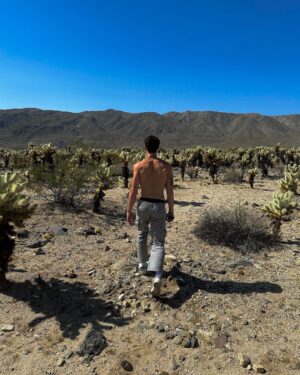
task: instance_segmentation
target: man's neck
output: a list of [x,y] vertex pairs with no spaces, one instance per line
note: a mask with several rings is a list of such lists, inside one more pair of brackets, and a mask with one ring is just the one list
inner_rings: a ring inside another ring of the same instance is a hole
[[156,153],[152,153],[148,152],[146,154],[146,158],[157,158],[157,154]]

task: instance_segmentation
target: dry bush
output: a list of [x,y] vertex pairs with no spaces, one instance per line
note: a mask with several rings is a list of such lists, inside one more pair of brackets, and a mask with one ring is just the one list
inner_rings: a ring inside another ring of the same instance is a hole
[[243,252],[256,252],[271,245],[273,240],[270,233],[268,223],[263,215],[257,213],[254,209],[250,209],[243,204],[239,204],[232,207],[222,207],[214,208],[209,211],[207,211],[194,230],[194,234],[201,239],[213,245],[224,245]]
[[227,168],[222,171],[223,173],[223,181],[227,183],[242,183],[244,178],[245,171],[240,168],[236,167],[229,167],[231,168]]

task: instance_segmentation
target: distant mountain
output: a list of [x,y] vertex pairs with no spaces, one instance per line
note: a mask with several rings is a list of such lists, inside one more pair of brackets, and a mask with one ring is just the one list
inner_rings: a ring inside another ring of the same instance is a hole
[[170,112],[162,115],[154,112],[136,113],[129,113],[115,110],[91,111],[76,113],[58,111],[34,109],[12,109],[10,110],[0,110],[0,147],[18,148],[27,146],[28,142],[42,143],[51,142],[57,146],[62,147],[80,141],[102,147],[143,146],[143,139],[150,134],[154,134],[160,137],[163,147],[186,147],[198,145],[210,145],[220,147],[249,146],[262,145],[273,145],[279,142],[284,145],[300,145],[300,115],[266,116],[259,114],[242,114],[202,111]]

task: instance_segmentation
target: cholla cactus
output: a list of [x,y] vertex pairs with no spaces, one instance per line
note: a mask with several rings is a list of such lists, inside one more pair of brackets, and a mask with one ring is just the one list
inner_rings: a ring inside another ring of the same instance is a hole
[[249,175],[248,181],[250,185],[251,188],[254,188],[254,182],[255,176],[256,176],[258,172],[257,168],[252,168],[248,170],[248,177]]
[[179,154],[176,158],[179,164],[181,173],[181,180],[184,181],[185,175],[185,171],[187,163],[187,158],[185,154]]
[[293,192],[288,192],[284,193],[275,193],[273,196],[273,200],[265,205],[262,210],[267,213],[273,220],[273,234],[276,238],[279,236],[282,220],[293,213],[293,209],[297,206],[296,202],[292,201],[293,196]]
[[285,167],[285,174],[284,178],[280,180],[280,185],[281,191],[285,192],[287,191],[291,191],[296,194],[297,194],[298,180],[299,173],[299,169],[298,165],[294,164],[290,164]]
[[7,271],[9,262],[13,252],[15,244],[13,237],[14,233],[14,229],[13,225],[22,226],[23,221],[30,218],[35,208],[35,206],[30,205],[28,197],[22,193],[26,185],[26,184],[17,173],[12,174],[7,173],[0,176],[0,289],[6,280],[5,275]]
[[102,164],[100,164],[96,172],[96,174],[97,188],[94,196],[93,211],[93,212],[98,213],[100,210],[100,205],[103,200],[105,196],[105,195],[104,191],[108,189],[111,185],[112,181],[112,171],[111,166],[107,166],[106,162]]
[[122,151],[119,156],[120,160],[122,163],[122,172],[123,186],[124,188],[128,188],[129,182],[130,173],[128,165],[129,165],[130,157],[129,152],[123,151]]

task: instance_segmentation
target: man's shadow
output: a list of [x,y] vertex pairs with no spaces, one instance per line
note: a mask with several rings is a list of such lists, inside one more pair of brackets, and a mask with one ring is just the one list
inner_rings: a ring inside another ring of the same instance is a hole
[[2,293],[15,299],[27,303],[34,312],[41,315],[30,322],[28,326],[33,327],[48,319],[55,318],[60,327],[63,337],[71,339],[75,339],[80,334],[80,329],[90,324],[93,329],[100,331],[111,329],[113,325],[121,326],[127,324],[128,318],[124,318],[114,313],[115,311],[113,304],[106,302],[97,296],[94,290],[89,288],[87,284],[80,282],[71,283],[53,278],[48,281],[43,280],[39,276],[34,282],[28,281],[18,283],[14,282],[10,282],[8,288]]
[[283,291],[280,285],[268,282],[260,281],[251,283],[231,281],[217,281],[203,280],[201,279],[181,271],[179,267],[173,266],[169,272],[166,272],[166,277],[170,276],[176,280],[176,282],[180,289],[171,297],[160,297],[159,301],[173,308],[178,308],[191,298],[193,294],[200,290],[210,293],[221,294],[241,294],[264,293],[280,293]]

